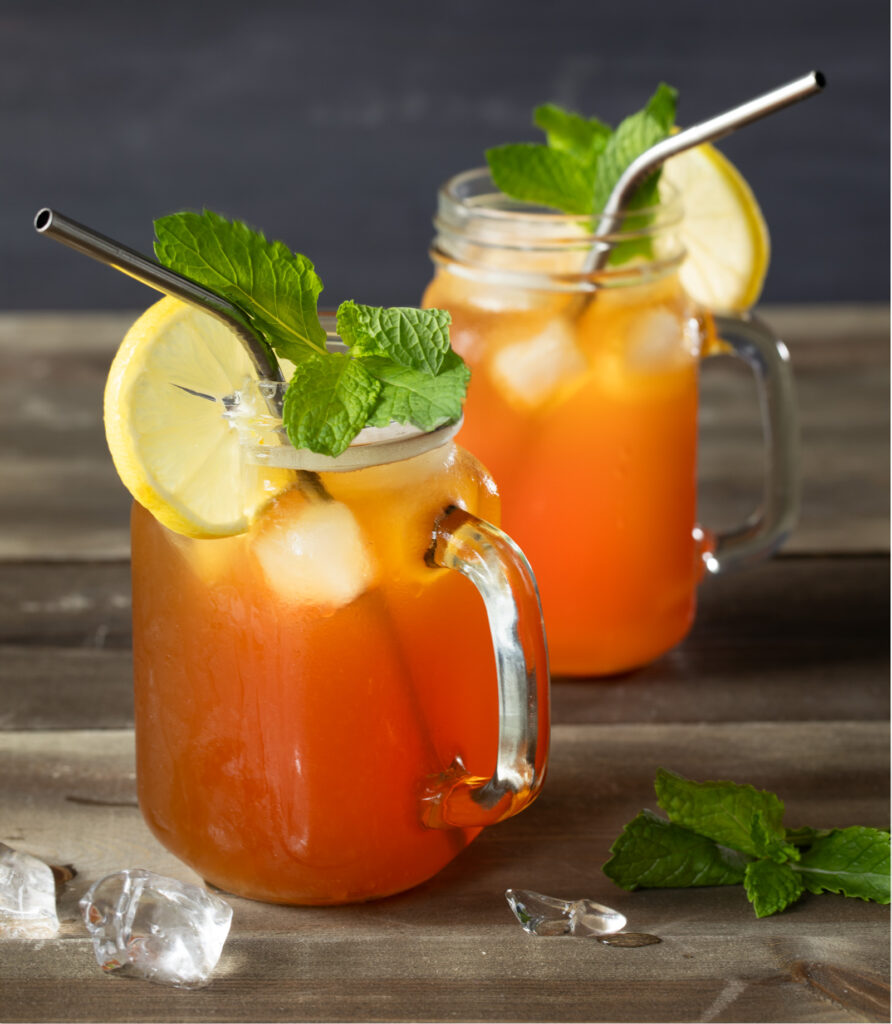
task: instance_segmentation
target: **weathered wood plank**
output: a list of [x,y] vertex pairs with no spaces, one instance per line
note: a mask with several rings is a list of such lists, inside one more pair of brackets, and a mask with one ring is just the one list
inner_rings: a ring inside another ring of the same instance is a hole
[[[5,482],[0,502],[0,559],[117,559],[128,555],[127,511],[130,500],[116,478],[104,444],[101,423],[101,390],[114,347],[136,314],[48,314],[0,313],[0,478]],[[793,354],[802,420],[803,510],[800,524],[786,551],[888,551],[889,465],[888,310],[881,307],[768,307],[764,315],[784,335]],[[761,443],[753,393],[746,372],[719,359],[704,372],[701,443],[701,515],[706,524],[719,527],[735,524],[758,500],[761,477]]]
[[[708,579],[702,589],[698,617],[691,635],[681,646],[651,666],[621,678],[597,681],[554,681],[553,714],[556,722],[861,720],[886,719],[889,713],[888,661],[889,569],[887,558],[839,558],[775,559],[729,577]],[[0,564],[0,675],[4,695],[0,729],[119,727],[132,723],[128,563],[80,563]]]
[[[652,800],[653,769],[660,762],[696,777],[727,776],[779,791],[786,801],[788,822],[817,825],[880,824],[888,813],[888,731],[883,723],[760,723],[711,726],[558,726],[553,767],[540,801],[517,818],[487,831],[440,875],[413,891],[376,903],[338,908],[279,908],[230,897],[235,913],[231,936],[212,986],[192,994],[100,977],[79,922],[75,901],[91,881],[106,871],[137,864],[191,881],[196,879],[151,838],[133,802],[132,734],[127,731],[6,734],[0,737],[0,841],[78,870],[60,900],[64,927],[58,939],[36,945],[7,941],[0,963],[4,1020],[454,1020],[724,1020],[847,1021],[888,1019],[888,914],[884,907],[830,896],[805,898],[784,914],[758,922],[739,888],[626,892],[616,889],[598,870],[621,825]],[[514,923],[502,896],[508,886],[597,899],[625,912],[632,928],[660,935],[660,945],[633,950],[609,949],[587,940],[531,938]]]
[[82,649],[0,646],[0,731],[22,729],[125,728],[133,725],[132,656],[130,651],[87,647]]
[[[496,950],[474,947],[463,956],[457,942],[445,947],[444,955],[455,955],[451,970],[418,979],[390,976],[396,967],[431,954],[406,940],[383,943],[369,976],[358,983],[351,978],[319,980],[299,966],[306,953],[305,943],[287,942],[269,956],[261,944],[232,942],[224,957],[237,958],[242,969],[234,977],[218,977],[209,988],[195,992],[160,991],[151,998],[118,979],[79,979],[68,1003],[57,995],[60,987],[26,978],[16,981],[2,1014],[3,1021],[336,1021],[519,1021],[660,1022],[713,1021],[859,1022],[888,1020],[888,991],[883,977],[859,966],[857,948],[840,953],[846,967],[796,960],[789,964],[759,961],[746,951],[728,950],[718,977],[701,974],[700,946],[692,942],[672,952],[622,951],[639,957],[617,978],[603,946],[580,950],[569,939],[512,939]],[[345,964],[370,957],[363,946],[330,944],[324,955]],[[291,966],[287,977],[264,974],[246,978],[242,972],[283,960]],[[530,947],[532,942],[555,944],[549,956]],[[554,961],[559,955],[567,962],[557,978]],[[77,959],[85,963],[91,955],[84,942]],[[48,955],[57,953],[53,944],[46,945]]]
[[35,644],[53,647],[129,648],[131,644],[131,595],[129,562],[78,562],[0,563],[0,644]]

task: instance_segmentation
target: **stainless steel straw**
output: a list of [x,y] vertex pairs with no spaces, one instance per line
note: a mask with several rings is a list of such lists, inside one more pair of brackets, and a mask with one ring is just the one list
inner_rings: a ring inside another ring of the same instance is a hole
[[157,290],[187,302],[214,316],[234,332],[243,345],[259,378],[278,382],[284,380],[277,362],[257,336],[239,319],[245,315],[232,303],[188,278],[99,233],[49,208],[42,208],[34,217],[34,226],[37,231],[122,272]]
[[656,170],[668,159],[692,147],[721,138],[752,122],[804,99],[823,89],[826,81],[823,74],[816,70],[802,77],[669,137],[652,146],[633,161],[621,176],[610,194],[595,231],[598,240],[587,255],[582,271],[587,274],[602,269],[608,259],[612,243],[609,236],[621,226],[623,212],[638,185]]

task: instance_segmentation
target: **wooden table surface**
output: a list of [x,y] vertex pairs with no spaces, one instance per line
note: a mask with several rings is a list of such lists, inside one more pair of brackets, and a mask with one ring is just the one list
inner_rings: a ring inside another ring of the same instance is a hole
[[[75,907],[89,883],[109,871],[138,865],[189,881],[196,877],[161,848],[141,821],[134,788],[128,564],[128,498],[115,475],[101,435],[101,391],[111,354],[132,316],[116,314],[0,313],[0,841],[77,872],[60,893],[61,933],[53,941],[0,941],[0,1018],[4,1021],[300,1021],[304,1020],[689,1021],[888,1021],[888,908],[831,895],[807,896],[783,914],[757,921],[740,887],[622,892],[599,871],[621,826],[654,800],[652,784],[657,765],[700,779],[728,778],[776,791],[786,802],[788,824],[889,826],[888,315],[885,307],[773,307],[762,312],[789,343],[796,372],[802,420],[803,505],[800,526],[780,556],[755,568],[703,584],[697,623],[685,643],[651,667],[619,679],[553,683],[553,759],[542,796],[526,813],[487,831],[436,878],[413,891],[375,903],[337,908],[286,908],[233,899],[234,925],[211,986],[191,993],[102,975]],[[703,521],[730,524],[756,502],[761,443],[751,383],[723,359],[704,371],[701,464]],[[597,900],[623,911],[631,929],[660,935],[662,943],[634,949],[607,947],[587,939],[529,937],[515,922],[502,895],[508,886]]]

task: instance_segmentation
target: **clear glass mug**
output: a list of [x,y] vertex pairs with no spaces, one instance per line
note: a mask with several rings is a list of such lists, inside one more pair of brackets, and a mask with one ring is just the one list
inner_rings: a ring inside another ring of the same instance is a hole
[[[685,254],[676,232],[683,214],[677,197],[667,197],[657,209],[632,212],[610,242],[630,258],[590,275],[581,271],[585,255],[596,242],[589,218],[557,214],[509,199],[495,188],[485,168],[453,177],[440,191],[432,256],[436,272],[423,297],[423,306],[448,308],[452,315],[451,341],[473,370],[460,441],[493,473],[502,497],[504,527],[524,549],[537,576],[546,623],[552,672],[557,675],[608,675],[644,665],[680,642],[693,623],[697,586],[703,575],[747,563],[778,548],[792,528],[797,510],[797,431],[792,374],[786,347],[758,320],[717,316],[696,307],[680,284],[678,271]],[[759,390],[767,452],[764,496],[760,509],[738,529],[717,535],[699,527],[696,520],[697,382],[702,358],[731,353],[752,366]]]
[[137,774],[140,808],[161,843],[216,887],[242,896],[280,903],[333,904],[386,896],[426,881],[459,853],[484,827],[519,812],[536,797],[543,782],[549,743],[549,678],[541,611],[533,577],[522,553],[498,528],[498,492],[478,461],[453,443],[457,424],[426,433],[408,428],[367,431],[337,460],[263,442],[269,422],[256,429],[239,422],[246,473],[293,473],[293,485],[268,505],[246,534],[224,539],[191,539],[170,532],[137,503],[131,511]]

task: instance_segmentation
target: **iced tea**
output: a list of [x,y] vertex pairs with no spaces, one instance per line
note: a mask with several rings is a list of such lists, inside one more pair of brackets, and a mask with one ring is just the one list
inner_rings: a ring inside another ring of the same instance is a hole
[[[297,485],[274,499],[246,534],[218,540],[190,539],[170,532],[136,503],[132,515],[133,604],[138,774],[140,805],[156,837],[207,880],[229,892],[273,902],[336,903],[384,896],[417,884],[435,874],[477,835],[478,827],[432,827],[423,814],[428,794],[460,771],[473,780],[492,775],[499,735],[496,668],[485,606],[468,578],[429,563],[434,523],[451,507],[497,522],[500,504],[492,481],[474,458],[449,441],[413,457],[345,472],[320,472],[310,487]],[[538,680],[542,700],[536,778],[513,799],[517,809],[539,790],[547,745],[547,670]]]

